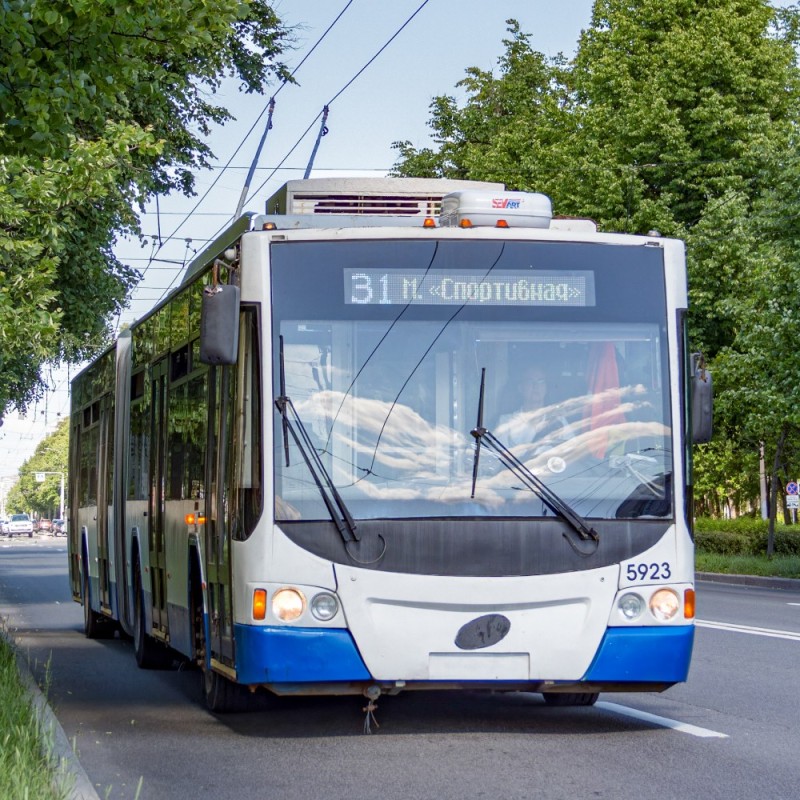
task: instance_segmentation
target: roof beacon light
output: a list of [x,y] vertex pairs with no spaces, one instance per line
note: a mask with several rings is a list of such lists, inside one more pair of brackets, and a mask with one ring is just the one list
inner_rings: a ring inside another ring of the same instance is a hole
[[468,219],[473,227],[498,226],[500,220],[505,221],[505,226],[514,227],[549,228],[552,217],[552,205],[549,197],[540,193],[498,192],[479,190],[463,190],[448,194],[443,197],[439,222],[441,227],[463,227],[463,220]]

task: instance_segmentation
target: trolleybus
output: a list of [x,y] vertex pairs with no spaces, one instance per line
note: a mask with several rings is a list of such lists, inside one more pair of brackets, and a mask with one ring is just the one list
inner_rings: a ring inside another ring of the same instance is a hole
[[83,605],[85,635],[130,634],[139,667],[165,667],[178,657],[199,665],[207,707],[217,712],[242,707],[256,688],[279,694],[363,694],[370,700],[403,690],[484,688],[541,693],[550,705],[590,705],[600,692],[660,691],[687,678],[693,641],[694,590],[690,442],[710,435],[709,378],[689,353],[685,329],[687,294],[683,243],[668,238],[600,233],[587,221],[553,218],[548,197],[491,184],[415,179],[294,180],[268,202],[266,214],[246,214],[194,260],[179,287],[72,381],[69,486],[69,571],[73,598]]

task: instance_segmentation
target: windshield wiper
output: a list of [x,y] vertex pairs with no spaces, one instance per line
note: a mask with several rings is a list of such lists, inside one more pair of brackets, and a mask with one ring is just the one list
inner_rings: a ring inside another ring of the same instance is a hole
[[[483,443],[496,453],[501,463],[508,469],[529,489],[540,498],[548,508],[570,525],[582,540],[591,540],[599,543],[599,536],[586,520],[575,511],[543,482],[501,442],[486,428],[480,425],[470,432],[476,440],[478,448]],[[477,452],[476,458],[474,473],[477,469]]]
[[[485,376],[486,368],[481,368],[481,378],[479,398],[477,422],[476,427],[472,432],[474,436],[476,431],[481,430],[485,431],[483,424],[484,396],[485,396]],[[475,436],[476,443],[473,466],[471,496],[474,500],[478,474],[482,437],[482,436]]]
[[356,524],[344,501],[327,471],[304,425],[291,400],[286,393],[283,354],[283,336],[280,340],[280,396],[275,399],[275,405],[281,415],[284,434],[284,446],[288,466],[288,444],[287,431],[291,434],[311,474],[332,519],[345,543],[359,542],[360,538],[356,531]]

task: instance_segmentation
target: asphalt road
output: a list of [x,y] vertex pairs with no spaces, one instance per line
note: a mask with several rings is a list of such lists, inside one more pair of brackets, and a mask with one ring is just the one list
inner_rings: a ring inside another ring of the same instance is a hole
[[285,699],[260,712],[215,718],[200,705],[198,672],[184,671],[150,672],[137,670],[129,641],[90,641],[83,638],[81,608],[69,599],[64,539],[0,539],[0,612],[40,681],[48,675],[51,704],[101,798],[135,798],[152,800],[325,798],[329,800],[509,798],[581,799],[760,798],[796,800],[800,795],[800,722],[797,679],[800,660],[800,593],[701,582],[698,592],[698,628],[689,682],[657,695],[603,695],[594,708],[549,708],[537,694],[412,693],[379,700],[377,717],[380,727],[370,736],[363,735],[363,698]]

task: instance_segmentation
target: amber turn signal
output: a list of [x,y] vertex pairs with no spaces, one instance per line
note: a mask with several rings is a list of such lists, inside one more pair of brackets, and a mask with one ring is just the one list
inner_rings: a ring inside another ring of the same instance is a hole
[[264,620],[266,616],[267,604],[267,592],[263,589],[255,589],[253,595],[253,618],[256,620]]
[[687,619],[693,619],[695,615],[695,589],[687,588],[684,593],[684,617]]

